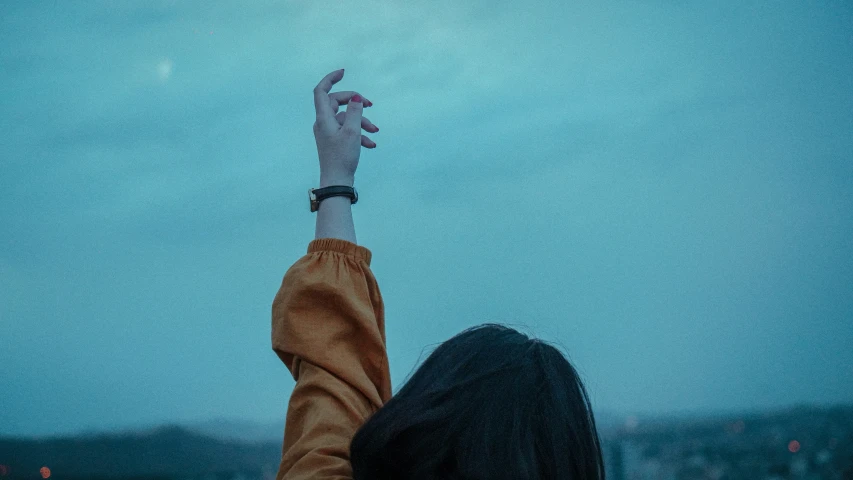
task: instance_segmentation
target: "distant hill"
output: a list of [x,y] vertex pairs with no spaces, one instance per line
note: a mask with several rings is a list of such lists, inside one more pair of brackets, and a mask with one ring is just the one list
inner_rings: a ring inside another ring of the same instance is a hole
[[263,422],[233,418],[214,418],[205,420],[185,421],[166,421],[158,424],[144,423],[138,423],[107,429],[100,429],[90,428],[68,432],[64,432],[48,435],[16,435],[4,434],[0,430],[0,437],[15,437],[20,439],[37,440],[54,439],[62,437],[71,437],[83,439],[87,439],[111,434],[116,435],[123,435],[142,434],[156,431],[164,426],[179,426],[189,431],[221,440],[231,440],[250,443],[255,442],[282,442],[284,429],[284,419]]
[[259,478],[277,470],[281,454],[281,440],[249,443],[216,439],[177,425],[168,425],[138,433],[118,433],[36,440],[8,438],[0,438],[0,464],[5,464],[10,473],[9,478],[41,478],[38,473],[41,467],[47,465],[53,473],[52,477],[64,479],[75,478],[121,478],[162,476],[162,478],[202,478],[205,474],[213,478],[232,478],[215,476],[230,472],[238,472],[253,478]]

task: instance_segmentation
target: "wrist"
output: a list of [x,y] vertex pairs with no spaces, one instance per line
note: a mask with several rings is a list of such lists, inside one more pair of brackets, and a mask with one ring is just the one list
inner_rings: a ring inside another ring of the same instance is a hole
[[327,173],[321,172],[319,186],[320,189],[328,186],[339,185],[347,186],[351,187],[354,186],[354,174],[336,173]]

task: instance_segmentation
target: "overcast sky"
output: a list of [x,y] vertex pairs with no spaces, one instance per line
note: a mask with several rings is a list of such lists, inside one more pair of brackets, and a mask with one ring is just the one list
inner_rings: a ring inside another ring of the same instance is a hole
[[537,2],[477,1],[253,2],[41,0],[0,2],[0,230],[0,378],[0,434],[40,435],[222,417],[283,422],[293,380],[270,347],[271,303],[288,268],[303,255],[314,236],[315,214],[309,212],[307,190],[319,184],[312,90],[324,75],[343,67],[347,73],[332,90],[356,90],[375,103],[364,115],[380,127],[374,150],[363,149],[355,183],[360,195],[353,211],[358,243],[373,251],[372,267],[385,299],[389,356],[395,390],[435,344],[474,324],[500,321],[562,346],[585,379],[596,410],[629,414],[774,408],[805,402],[853,402],[853,8],[849,2],[710,2]]

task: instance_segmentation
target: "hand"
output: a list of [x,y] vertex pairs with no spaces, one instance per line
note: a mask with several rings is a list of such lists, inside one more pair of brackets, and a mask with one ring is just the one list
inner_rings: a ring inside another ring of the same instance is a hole
[[[378,132],[378,128],[362,115],[363,105],[371,107],[373,103],[352,91],[329,93],[332,86],[343,78],[343,69],[331,73],[324,77],[313,91],[316,114],[316,119],[313,129],[318,150],[321,175],[335,175],[354,176],[360,156],[360,147],[375,148],[376,144],[366,136],[360,133],[362,128],[370,132]],[[338,109],[343,104],[347,104],[346,112],[337,113]]]

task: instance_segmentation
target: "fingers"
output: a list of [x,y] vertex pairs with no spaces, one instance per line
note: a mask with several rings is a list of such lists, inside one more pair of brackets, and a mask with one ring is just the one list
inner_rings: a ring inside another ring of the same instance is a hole
[[[379,131],[379,128],[374,124],[366,117],[362,116],[361,128],[369,132],[375,133]],[[343,111],[336,114],[335,118],[339,125],[343,125],[345,117],[347,112]]]
[[[332,86],[343,78],[343,69],[327,74],[313,90],[315,107],[317,118],[317,123],[329,123],[333,120],[343,127],[352,132],[360,132],[362,128],[368,131],[378,132],[378,128],[362,115],[364,107],[372,107],[372,102],[360,96],[356,97],[360,101],[352,101],[357,92],[349,91],[330,93]],[[367,148],[374,148],[378,145],[365,135],[361,135],[361,145]],[[344,104],[348,105],[346,111],[337,113],[338,108]]]
[[[341,105],[346,105],[350,100],[357,92],[353,91],[342,91],[329,94],[329,98],[331,99],[331,105],[335,113],[337,110]],[[365,98],[363,103],[365,107],[369,107],[373,105],[371,101]]]
[[[379,128],[375,125],[367,118],[362,116],[361,128],[369,132],[375,133],[379,131]],[[376,148],[377,144],[365,135],[361,135],[361,145],[367,148]],[[343,111],[336,114],[335,118],[338,124],[342,126],[344,124],[346,117],[346,112]]]
[[361,129],[363,106],[363,100],[360,95],[355,94],[347,105],[346,114],[342,128],[347,131],[357,134],[360,133]]
[[343,69],[327,74],[313,90],[315,108],[318,122],[325,123],[331,122],[335,113],[332,109],[329,99],[329,93],[333,85],[343,78]]

